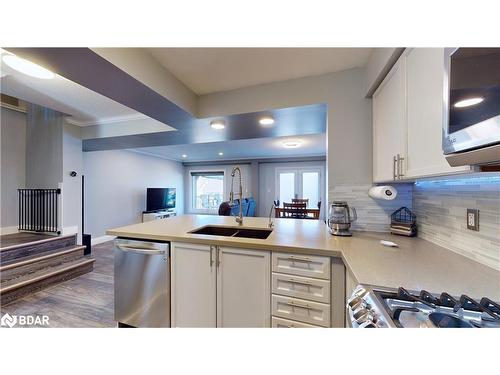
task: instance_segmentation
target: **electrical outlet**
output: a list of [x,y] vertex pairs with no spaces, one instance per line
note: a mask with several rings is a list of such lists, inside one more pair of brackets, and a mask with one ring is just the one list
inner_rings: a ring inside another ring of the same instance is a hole
[[467,209],[467,229],[473,230],[475,231],[479,231],[479,210],[475,209]]

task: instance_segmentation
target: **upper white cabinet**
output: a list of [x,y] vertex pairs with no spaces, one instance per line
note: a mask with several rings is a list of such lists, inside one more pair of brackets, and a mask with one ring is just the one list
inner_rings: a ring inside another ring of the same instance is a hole
[[410,178],[438,174],[452,173],[458,171],[468,170],[469,167],[451,168],[443,155],[442,146],[444,75],[444,48],[413,48],[406,50],[404,56],[406,60],[407,84],[407,137],[406,176]]
[[217,246],[180,243],[172,243],[172,271],[171,288],[172,292],[171,305],[171,327],[270,327],[271,323],[270,300],[271,287],[270,282],[270,252]]
[[442,151],[442,136],[444,77],[444,50],[440,48],[415,48],[406,50],[392,69],[373,96],[373,178],[375,182],[410,179],[432,175],[445,174],[470,170],[470,167],[463,167],[453,168],[448,165]]
[[270,299],[271,290],[270,279],[270,252],[226,247],[221,246],[217,248],[219,262],[217,281],[217,327],[271,327]]
[[[386,181],[396,179],[398,175],[398,168],[401,169],[401,162],[397,161],[405,154],[405,143],[406,131],[405,127],[406,117],[406,73],[405,60],[400,58],[376,91],[373,96],[373,178],[375,182],[380,181]],[[400,169],[399,174],[404,174]]]

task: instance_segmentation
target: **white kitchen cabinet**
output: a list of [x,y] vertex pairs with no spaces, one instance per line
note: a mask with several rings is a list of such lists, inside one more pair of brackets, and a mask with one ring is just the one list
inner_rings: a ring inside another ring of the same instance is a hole
[[468,166],[451,168],[443,155],[442,146],[444,77],[444,48],[410,48],[405,51],[404,56],[406,60],[407,98],[407,144],[406,167],[406,177],[410,178],[464,171],[469,170]]
[[217,327],[270,327],[271,323],[270,298],[271,289],[270,278],[270,252],[226,247],[220,246],[218,250],[217,289]]
[[273,294],[272,297],[272,315],[276,317],[287,319],[325,327],[330,327],[330,315],[331,317],[330,305],[321,303]]
[[171,327],[270,327],[271,312],[270,301],[271,286],[270,281],[270,252],[244,249],[183,243],[172,243],[171,304]]
[[401,162],[394,160],[399,156],[404,158],[406,149],[405,145],[406,131],[406,70],[404,58],[400,58],[390,71],[373,96],[373,181],[377,182],[393,180],[404,174],[404,160]]
[[216,327],[216,284],[217,270],[215,266],[215,247],[208,245],[203,245],[183,243],[171,243],[171,327]]
[[272,257],[272,268],[273,272],[323,279],[330,280],[330,264],[331,262],[329,257],[315,256],[297,254],[289,253],[273,252]]
[[286,319],[276,317],[272,317],[272,328],[319,328],[319,326],[311,325],[306,323],[294,321]]

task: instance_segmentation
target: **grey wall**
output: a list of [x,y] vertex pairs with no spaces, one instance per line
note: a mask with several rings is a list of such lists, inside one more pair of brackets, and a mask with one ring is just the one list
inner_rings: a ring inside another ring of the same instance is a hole
[[94,238],[105,235],[105,231],[110,228],[141,222],[141,213],[146,207],[146,187],[175,187],[177,191],[177,212],[181,215],[184,211],[184,171],[181,163],[124,150],[111,151],[83,152],[83,162],[86,185],[85,190],[85,232],[92,234]]
[[259,185],[258,212],[259,216],[268,216],[272,203],[277,199],[276,182],[276,168],[295,168],[318,167],[322,168],[322,176],[323,182],[321,192],[322,207],[321,210],[320,218],[324,219],[325,207],[328,206],[324,203],[326,198],[325,189],[326,184],[324,183],[326,167],[326,161],[319,161],[315,162],[295,162],[273,163],[263,163],[259,165]]
[[17,188],[25,188],[25,172],[26,130],[26,114],[24,113],[1,107],[0,112],[1,163],[1,188],[0,192],[1,200],[1,217],[0,228],[4,227],[17,226],[18,210],[17,199]]
[[[79,127],[65,123],[63,129],[63,192],[62,196],[63,206],[63,211],[62,222],[63,228],[66,228],[78,226],[78,237],[80,242],[81,236],[81,177],[83,169],[82,144]],[[70,171],[77,171],[77,177],[70,177]]]
[[62,182],[63,160],[63,115],[53,110],[29,103],[27,115],[26,146],[26,188],[57,188],[58,184]]
[[[500,271],[500,174],[495,174],[482,179],[473,178],[445,181],[422,181],[415,184],[413,195],[413,205],[417,218],[419,232],[418,236],[496,269]],[[466,208],[479,209],[479,232],[466,229]]]

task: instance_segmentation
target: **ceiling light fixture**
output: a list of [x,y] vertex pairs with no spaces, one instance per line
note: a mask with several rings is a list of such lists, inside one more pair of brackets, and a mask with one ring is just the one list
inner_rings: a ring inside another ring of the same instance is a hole
[[275,121],[273,117],[271,116],[265,116],[259,119],[259,124],[264,125],[270,125],[274,124]]
[[225,128],[225,121],[223,120],[214,120],[210,122],[210,126],[214,129],[217,130],[221,130]]
[[24,59],[20,58],[15,55],[10,54],[6,54],[2,56],[2,60],[10,67],[26,75],[37,78],[42,79],[52,79],[56,76],[54,73],[36,64]]
[[480,97],[475,97],[473,98],[472,98],[461,100],[455,103],[454,106],[454,107],[459,108],[467,107],[471,106],[476,105],[484,101],[484,98]]
[[223,152],[219,152],[218,154],[219,156],[223,156]]
[[187,158],[187,155],[186,154],[182,154],[182,158]]
[[284,142],[283,143],[283,147],[288,148],[296,148],[300,147],[301,143],[302,142],[296,141],[286,141]]

